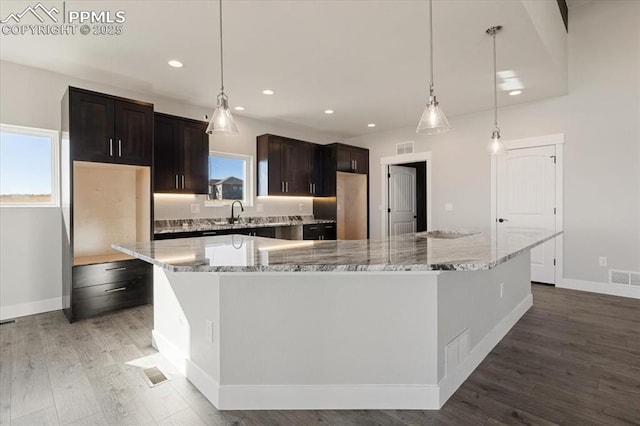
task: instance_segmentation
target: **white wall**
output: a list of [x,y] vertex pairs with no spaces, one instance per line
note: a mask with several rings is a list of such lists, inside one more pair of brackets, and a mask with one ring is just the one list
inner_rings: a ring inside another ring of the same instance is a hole
[[[60,210],[55,208],[4,208],[0,209],[0,267],[1,271],[0,294],[0,317],[13,316],[16,312],[29,313],[30,306],[48,306],[40,309],[60,309],[60,304],[48,302],[44,305],[32,305],[36,302],[61,298]],[[69,85],[110,94],[154,103],[155,111],[197,119],[203,119],[204,114],[211,114],[212,108],[189,105],[172,100],[96,83],[0,60],[0,123],[59,130],[61,118],[61,98]],[[332,142],[333,138],[329,135],[271,125],[235,114],[240,135],[233,137],[210,137],[211,150],[255,155],[257,134],[272,133],[320,143]],[[162,198],[155,204],[155,215],[157,219],[219,217],[229,215],[229,208],[201,208],[201,214],[191,215],[190,204],[195,203],[203,204],[203,197],[186,197]],[[280,199],[259,200],[265,210],[261,213],[255,212],[255,207],[246,209],[245,215],[283,215],[312,214],[312,198]],[[299,204],[303,205],[303,210],[299,211]]]
[[[640,28],[640,2],[620,1],[595,1],[570,10],[569,25],[569,95],[561,97],[499,109],[499,120],[504,140],[562,133],[566,135],[564,174],[564,277],[597,282],[608,282],[607,268],[598,266],[598,256],[607,256],[610,268],[635,271],[640,271]],[[394,155],[395,143],[415,139],[417,151],[431,151],[433,160],[432,177],[432,219],[434,229],[462,226],[490,226],[490,158],[484,150],[492,129],[492,110],[479,113],[449,118],[453,129],[444,135],[432,136],[416,135],[414,126],[344,141],[369,148],[371,155],[371,224],[372,238],[380,238],[381,194],[380,157]],[[444,203],[453,203],[453,212],[444,211]],[[416,122],[421,112],[416,111]]]

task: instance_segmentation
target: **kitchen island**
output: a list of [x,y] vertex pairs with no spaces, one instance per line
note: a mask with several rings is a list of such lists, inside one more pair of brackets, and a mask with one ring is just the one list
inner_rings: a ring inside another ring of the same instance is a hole
[[519,231],[425,232],[394,237],[381,241],[289,241],[239,235],[179,239],[112,246],[120,251],[154,264],[154,344],[218,409],[439,409],[532,304],[529,251],[560,233],[537,229]]

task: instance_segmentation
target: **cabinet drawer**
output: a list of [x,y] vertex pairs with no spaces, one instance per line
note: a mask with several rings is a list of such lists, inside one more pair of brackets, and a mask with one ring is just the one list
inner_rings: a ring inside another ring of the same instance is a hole
[[73,289],[72,298],[72,308],[76,319],[88,318],[123,308],[145,304],[149,302],[149,291],[148,280],[141,277],[130,280],[77,288]]
[[144,261],[135,259],[130,260],[97,264],[77,266],[73,267],[72,275],[73,287],[75,289],[89,286],[133,280],[137,278],[142,278],[146,281],[151,280],[152,274],[152,266]]

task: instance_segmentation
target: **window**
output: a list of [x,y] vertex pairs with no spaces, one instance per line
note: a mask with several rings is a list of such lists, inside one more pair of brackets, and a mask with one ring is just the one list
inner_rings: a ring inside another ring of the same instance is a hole
[[4,207],[15,206],[58,206],[58,161],[58,135],[57,131],[0,124],[0,206]]
[[251,190],[253,179],[252,173],[253,167],[253,157],[245,155],[216,152],[210,152],[209,159],[209,189],[207,199],[207,204],[212,205],[228,205],[237,199],[246,205],[252,205],[252,190]]

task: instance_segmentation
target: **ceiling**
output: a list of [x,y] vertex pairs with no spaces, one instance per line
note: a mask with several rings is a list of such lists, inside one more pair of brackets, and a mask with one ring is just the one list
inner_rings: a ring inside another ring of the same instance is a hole
[[[427,1],[381,0],[302,1],[286,0],[224,0],[225,88],[232,106],[244,106],[246,111],[233,113],[276,123],[306,128],[344,138],[416,124],[428,95],[429,62],[428,5]],[[175,99],[204,107],[203,112],[213,109],[220,84],[218,33],[218,4],[214,1],[66,1],[66,10],[123,10],[126,14],[122,35],[0,36],[0,59],[46,69],[89,80]],[[506,91],[500,91],[499,105],[525,102],[566,93],[566,35],[556,0],[435,0],[434,4],[435,84],[438,99],[449,117],[493,108],[491,38],[484,33],[489,26],[504,25],[504,30],[497,38],[498,70],[512,70],[523,84],[523,94],[509,97]],[[36,2],[4,1],[0,3],[1,19]],[[170,58],[184,62],[184,68],[174,69],[166,64]],[[62,2],[42,0],[45,6],[62,8]],[[274,90],[275,95],[267,96],[260,93],[267,88]],[[323,114],[324,109],[335,110],[333,115]],[[376,123],[376,128],[368,128],[367,123]]]

